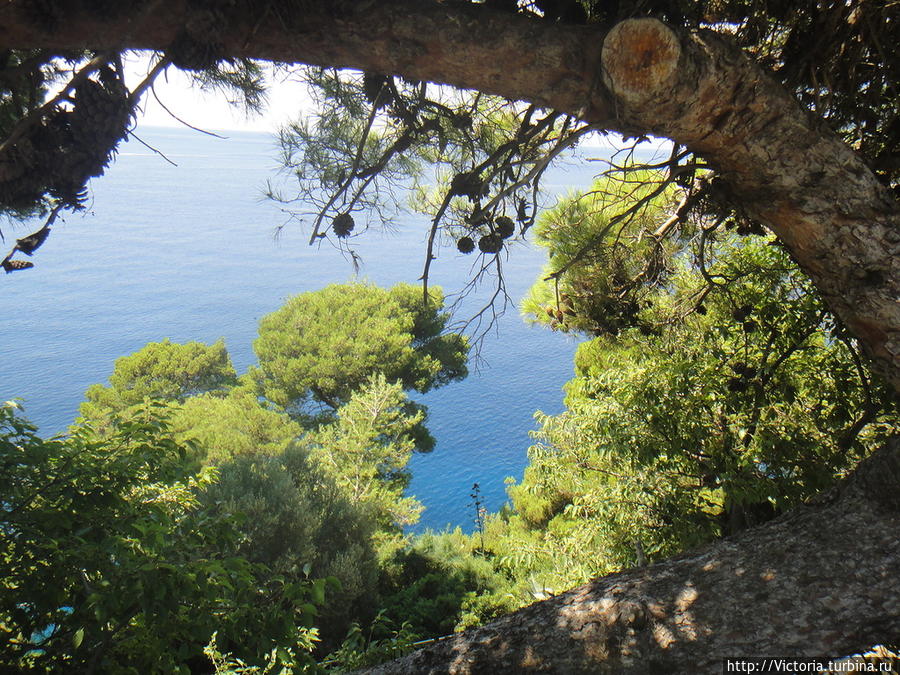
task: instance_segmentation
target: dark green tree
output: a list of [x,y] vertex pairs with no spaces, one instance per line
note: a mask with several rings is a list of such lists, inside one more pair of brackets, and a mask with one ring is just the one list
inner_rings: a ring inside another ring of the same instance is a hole
[[183,475],[183,448],[174,442],[153,408],[144,409],[101,440],[90,427],[77,427],[70,436],[45,440],[8,405],[0,409],[0,489],[4,495],[0,514],[0,667],[8,671],[120,672],[135,668],[147,672],[172,672],[207,668],[204,648],[217,631],[220,647],[253,661],[273,648],[292,648],[305,663],[317,637],[313,622],[327,583],[280,575],[262,563],[240,555],[240,531],[231,512],[204,507],[198,496],[216,480],[212,470],[190,477]]
[[420,410],[411,414],[407,399],[399,383],[389,384],[384,375],[376,375],[352,395],[349,401],[338,409],[336,419],[307,434],[302,441],[309,450],[312,459],[341,486],[351,503],[369,511],[381,530],[393,533],[400,527],[417,521],[422,508],[417,499],[403,495],[411,477],[406,467],[420,437],[419,430],[424,414]]
[[405,623],[411,631],[423,638],[440,637],[470,626],[477,625],[514,609],[522,604],[513,594],[509,577],[498,570],[493,560],[481,554],[478,537],[464,535],[457,527],[456,531],[439,533],[427,532],[417,537],[406,547],[384,562],[381,582],[385,616],[398,625]]
[[177,439],[192,442],[197,461],[203,464],[219,464],[235,457],[247,455],[277,455],[286,449],[289,444],[304,434],[303,427],[284,413],[266,406],[247,387],[234,387],[225,394],[204,394],[193,396],[171,406],[170,426]]
[[353,504],[344,490],[311,458],[305,448],[294,445],[277,454],[243,454],[223,463],[218,467],[219,479],[200,494],[200,501],[216,514],[241,514],[239,529],[242,535],[237,553],[252,563],[262,564],[281,577],[298,581],[308,578],[336,578],[341,586],[329,592],[327,606],[321,609],[316,621],[320,639],[326,648],[335,646],[344,637],[352,621],[368,621],[373,617],[377,600],[378,566],[373,541],[377,526],[370,510]]
[[[523,482],[510,491],[521,519],[544,539],[543,552],[521,569],[549,570],[568,557],[570,561],[547,576],[554,589],[635,563],[642,556],[660,558],[763,522],[826,489],[886,440],[900,421],[890,387],[866,371],[854,344],[824,305],[812,284],[770,235],[740,231],[726,220],[687,223],[663,243],[655,231],[666,202],[663,194],[627,222],[611,222],[606,201],[618,182],[607,178],[586,197],[573,197],[546,214],[537,227],[538,241],[548,249],[550,263],[524,306],[533,318],[556,329],[585,333],[593,338],[581,344],[576,357],[576,376],[566,387],[567,412],[555,417],[540,416],[542,426]],[[581,255],[580,232],[595,239],[590,255]]]

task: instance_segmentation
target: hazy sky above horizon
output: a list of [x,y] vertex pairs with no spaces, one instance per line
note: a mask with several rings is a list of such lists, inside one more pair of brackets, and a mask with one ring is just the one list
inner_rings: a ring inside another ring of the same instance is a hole
[[[261,114],[248,116],[240,105],[230,104],[225,93],[218,91],[203,91],[191,82],[189,76],[175,68],[170,67],[156,81],[151,91],[146,92],[142,102],[143,113],[139,118],[138,125],[184,128],[184,124],[167,112],[165,108],[189,125],[208,131],[254,131],[275,134],[283,126],[314,110],[315,105],[310,97],[305,84],[289,76],[274,73],[272,68],[267,71],[267,104]],[[133,87],[141,81],[150,68],[150,54],[131,54],[126,61],[129,87]],[[618,134],[592,134],[581,143],[582,147],[604,150],[618,150],[627,145]],[[660,140],[655,151],[668,153],[671,142]]]
[[[248,116],[241,106],[229,103],[227,95],[219,91],[202,91],[196,84],[192,85],[190,77],[177,69],[170,67],[154,83],[153,90],[146,93],[142,101],[143,114],[139,118],[139,125],[171,127],[184,127],[183,123],[167,112],[165,108],[188,124],[209,131],[257,131],[275,133],[280,127],[313,109],[313,104],[303,83],[283,77],[273,77],[271,70],[267,73],[268,94],[266,106],[261,114]],[[126,64],[129,86],[133,86],[140,82],[149,69],[149,56],[131,55]]]

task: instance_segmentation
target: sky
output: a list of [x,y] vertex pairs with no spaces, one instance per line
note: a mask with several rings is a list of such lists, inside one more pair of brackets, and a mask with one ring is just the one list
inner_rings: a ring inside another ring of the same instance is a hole
[[[170,68],[155,81],[153,91],[148,91],[142,102],[143,113],[138,124],[150,126],[179,127],[185,126],[157,103],[157,98],[175,115],[191,125],[209,131],[249,131],[276,132],[280,127],[313,109],[313,104],[303,84],[297,81],[273,76],[272,72],[268,72],[268,103],[261,115],[247,116],[239,106],[231,105],[222,92],[203,92],[196,85],[192,86],[189,76],[174,68]],[[130,88],[140,82],[149,69],[149,55],[132,55],[126,61],[127,82]]]
[[[303,83],[283,75],[277,75],[270,69],[267,73],[268,95],[267,104],[261,114],[248,117],[239,106],[231,105],[222,92],[204,92],[191,83],[189,76],[171,66],[155,83],[152,91],[148,91],[142,101],[143,114],[139,119],[139,125],[171,127],[185,127],[182,123],[164,109],[167,108],[184,122],[207,131],[251,131],[275,133],[283,126],[314,110],[314,105]],[[138,84],[150,69],[151,54],[130,54],[126,63],[127,82],[130,88]],[[603,151],[618,150],[628,145],[616,134],[600,135],[590,135],[582,143],[582,147]],[[656,153],[668,153],[671,144],[667,141],[661,141],[656,149]]]

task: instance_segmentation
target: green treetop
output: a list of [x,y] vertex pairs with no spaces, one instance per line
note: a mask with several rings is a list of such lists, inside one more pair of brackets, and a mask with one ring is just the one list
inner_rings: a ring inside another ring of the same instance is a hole
[[291,297],[283,307],[262,319],[254,347],[260,364],[263,393],[269,400],[286,407],[297,407],[309,398],[335,409],[349,400],[353,392],[361,388],[372,375],[382,373],[389,382],[399,381],[404,389],[423,392],[466,376],[467,339],[457,333],[445,333],[449,315],[442,312],[443,296],[439,290],[433,288],[428,305],[423,304],[420,288],[403,283],[386,290],[363,282],[332,286]]
[[85,396],[87,400],[80,406],[80,413],[85,419],[98,421],[112,413],[118,413],[130,406],[141,403],[145,398],[181,401],[190,396],[207,392],[221,391],[235,383],[236,374],[223,340],[210,345],[192,341],[184,344],[173,343],[166,339],[160,342],[150,343],[133,354],[117,359],[107,387],[96,383],[87,389]]
[[417,430],[424,416],[422,411],[411,413],[400,383],[389,384],[384,375],[376,375],[352,395],[349,401],[341,407],[335,420],[308,434],[304,439],[314,461],[318,462],[346,493],[351,501],[371,510],[380,527],[387,530],[416,522],[422,507],[415,499],[402,496],[411,478],[406,466],[416,445]]
[[240,455],[260,454],[271,455],[279,453],[303,433],[302,427],[287,415],[265,406],[245,387],[232,388],[225,396],[217,396],[209,393],[191,397],[179,405],[174,406],[171,419],[171,427],[179,439],[194,441],[199,453],[199,461],[208,464],[216,464]]

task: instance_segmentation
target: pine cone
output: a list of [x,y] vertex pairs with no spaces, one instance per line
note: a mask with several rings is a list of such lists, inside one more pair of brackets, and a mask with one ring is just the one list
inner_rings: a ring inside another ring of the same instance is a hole
[[499,235],[504,239],[511,237],[515,232],[515,226],[511,218],[504,215],[495,219],[495,224]]
[[0,182],[7,182],[21,177],[25,172],[28,166],[33,163],[26,158],[26,153],[22,151],[20,142],[14,146],[0,153]]
[[201,41],[186,30],[181,30],[166,50],[166,54],[175,66],[181,69],[198,71],[207,70],[214,67],[225,55],[224,46],[218,43]]
[[385,90],[388,80],[385,76],[378,74],[366,72],[363,76],[363,92],[367,101],[379,108],[384,106],[387,102],[387,91]]
[[355,226],[354,220],[349,213],[344,213],[335,217],[332,223],[332,228],[336,236],[340,238],[345,238],[349,237]]
[[481,197],[486,194],[487,188],[484,184],[480,176],[475,172],[457,174],[451,181],[450,192],[453,195],[466,196],[473,201]]
[[27,269],[34,267],[34,263],[26,261],[16,260],[11,260],[7,259],[2,262],[2,266],[6,273],[8,274],[15,271]]
[[472,252],[475,248],[475,244],[473,240],[469,236],[464,236],[457,241],[457,247],[460,252],[464,254],[468,254]]
[[496,254],[502,249],[503,241],[498,235],[490,234],[480,238],[478,244],[479,250],[485,253],[492,254]]

